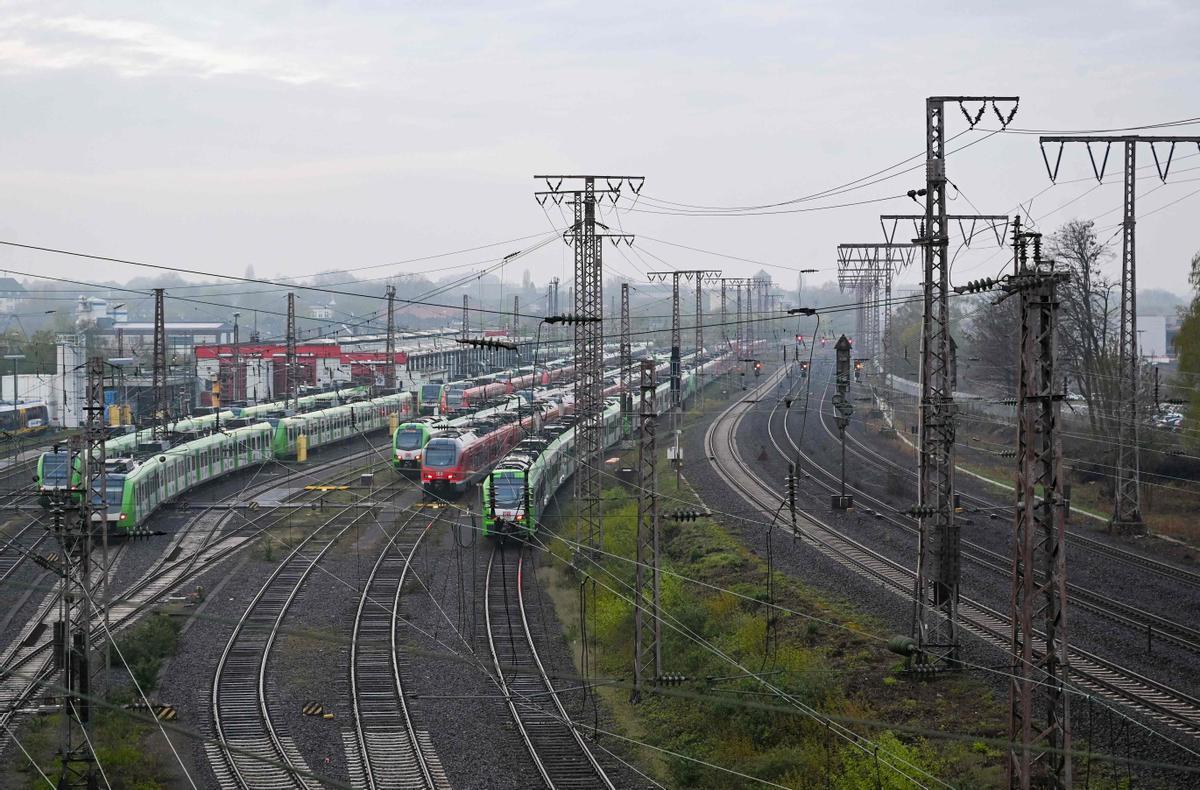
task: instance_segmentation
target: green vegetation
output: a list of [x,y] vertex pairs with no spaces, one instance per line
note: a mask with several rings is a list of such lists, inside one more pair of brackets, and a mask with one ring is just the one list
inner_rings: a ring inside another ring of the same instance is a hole
[[[122,633],[117,641],[120,651],[142,691],[147,694],[156,687],[158,673],[164,661],[175,654],[179,635],[182,625],[178,618],[162,614],[153,614]],[[114,654],[113,659],[114,668],[120,667],[120,659]]]
[[[776,609],[768,634],[765,561],[749,551],[714,518],[681,523],[663,520],[663,606],[669,618],[707,643],[707,647],[664,625],[664,672],[688,678],[681,684],[650,691],[636,707],[628,704],[633,646],[633,614],[627,597],[635,575],[632,563],[612,558],[605,562],[590,628],[597,641],[595,674],[615,682],[599,688],[623,735],[698,760],[693,762],[645,748],[634,749],[641,767],[667,786],[709,788],[762,786],[747,776],[789,787],[877,788],[908,787],[910,782],[887,766],[907,764],[964,787],[995,786],[1003,782],[1003,761],[995,751],[972,749],[970,741],[912,738],[904,729],[974,734],[986,740],[1004,736],[1004,710],[985,685],[965,675],[940,678],[935,684],[915,681],[898,671],[902,663],[885,649],[883,627],[844,601],[833,600],[776,571],[774,579]],[[626,490],[614,487],[605,493],[605,550],[618,558],[635,556],[636,503]],[[558,560],[548,567],[551,594],[569,636],[578,634],[578,579],[566,569],[570,550],[563,542],[548,539]],[[659,483],[663,513],[700,504],[686,482],[677,489],[673,472],[663,469]],[[849,728],[879,746],[865,754],[799,708],[811,708],[846,722]],[[792,539],[777,527],[776,550]],[[872,722],[893,722],[894,731]],[[571,523],[571,510],[566,508],[563,523]],[[767,686],[786,692],[794,704]]]
[[[136,690],[130,688],[113,694],[110,702],[92,705],[92,740],[109,786],[116,790],[150,790],[170,785],[171,776],[171,759],[158,728],[150,719],[151,714],[144,711],[129,711],[117,706],[137,700]],[[164,661],[175,653],[181,624],[177,618],[162,614],[154,614],[121,633],[118,639],[120,652],[144,693],[148,695],[157,685],[158,673]],[[47,776],[56,779],[59,768],[58,747],[63,715],[57,714],[33,718],[19,733],[20,743]],[[0,787],[46,788],[46,784],[32,764],[22,756],[11,761],[5,772],[0,774]],[[113,677],[127,677],[124,667],[114,650]]]
[[[157,727],[146,719],[149,714],[140,714],[136,719],[128,710],[94,710],[92,736],[99,764],[103,769],[108,785],[115,790],[153,790],[171,785],[172,774],[163,752],[167,750]],[[61,713],[33,719],[20,733],[21,744],[32,756],[42,771],[55,782],[60,769],[57,752],[62,721]],[[26,787],[44,790],[46,783],[35,767],[16,752],[20,757],[11,761],[0,778],[4,787]]]

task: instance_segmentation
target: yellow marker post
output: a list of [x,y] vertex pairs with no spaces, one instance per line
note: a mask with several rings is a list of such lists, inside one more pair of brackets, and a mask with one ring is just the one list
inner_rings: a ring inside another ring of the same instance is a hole
[[302,463],[307,461],[307,436],[303,434],[297,435],[296,446],[296,461]]
[[394,414],[389,415],[389,419],[388,423],[389,427],[389,435],[394,435],[394,434],[398,427],[399,421],[399,415],[392,413]]
[[108,425],[112,427],[120,426],[121,422],[120,407],[116,405],[112,405],[108,407]]

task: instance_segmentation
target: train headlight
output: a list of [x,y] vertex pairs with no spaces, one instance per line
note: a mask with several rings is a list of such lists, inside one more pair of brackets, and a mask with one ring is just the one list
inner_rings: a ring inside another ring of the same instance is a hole
[[119,516],[119,520],[123,521],[127,519],[127,514],[122,512]]

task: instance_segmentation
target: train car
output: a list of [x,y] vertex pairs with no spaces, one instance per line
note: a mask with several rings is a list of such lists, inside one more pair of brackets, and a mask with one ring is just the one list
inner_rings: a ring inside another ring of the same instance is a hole
[[36,434],[45,431],[49,426],[49,407],[44,401],[28,401],[15,404],[11,402],[0,403],[0,430],[13,436],[20,436]]
[[469,426],[456,427],[437,432],[426,444],[421,463],[421,476],[422,488],[428,496],[460,494],[470,485],[482,480],[490,470],[527,432],[537,430],[541,425],[559,418],[568,408],[567,404],[557,401],[541,401],[524,410],[520,409],[493,413],[473,420]]
[[80,471],[81,465],[78,457],[70,453],[66,447],[56,445],[51,452],[42,453],[37,460],[35,482],[39,491],[46,492],[65,490],[77,487],[80,481]]
[[392,449],[393,453],[392,460],[393,468],[398,472],[415,476],[419,475],[423,451],[434,431],[434,427],[439,419],[435,417],[428,417],[406,422],[399,425],[393,435]]
[[274,429],[267,421],[253,425],[221,432],[176,446],[149,458],[125,473],[109,476],[108,485],[109,490],[108,517],[119,531],[131,533],[141,531],[148,517],[159,505],[197,486],[233,472],[264,463],[271,459]]
[[442,383],[426,383],[421,385],[419,396],[420,400],[419,405],[419,415],[433,415],[438,411],[441,401]]
[[276,458],[283,459],[296,457],[298,437],[305,436],[308,450],[345,440],[353,436],[389,427],[389,421],[394,414],[399,420],[412,415],[412,395],[406,391],[347,405],[333,407],[277,420],[272,448]]
[[[543,511],[560,487],[576,470],[576,446],[577,426],[573,415],[546,426],[537,434],[519,443],[484,479],[482,490],[482,533],[486,536],[506,536],[518,533],[532,534],[538,527]],[[602,448],[616,446],[623,436],[620,404],[617,398],[606,399],[602,420]]]

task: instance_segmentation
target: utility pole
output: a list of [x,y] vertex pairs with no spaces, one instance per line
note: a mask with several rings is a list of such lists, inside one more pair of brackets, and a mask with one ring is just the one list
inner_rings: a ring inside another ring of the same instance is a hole
[[296,322],[295,311],[295,297],[294,292],[289,292],[287,296],[286,354],[285,358],[287,395],[287,399],[293,410],[298,410],[298,387]]
[[165,315],[165,291],[161,288],[154,288],[155,307],[152,372],[152,383],[154,403],[154,419],[152,425],[152,436],[158,439],[165,438],[168,422],[169,400],[167,375]]
[[241,399],[239,395],[241,376],[239,348],[240,335],[239,334],[239,324],[240,312],[234,311],[233,316],[234,321],[233,328],[233,338],[232,355],[234,383],[232,389],[232,396],[231,401],[236,401]]
[[[534,177],[545,182],[549,190],[535,192],[535,197],[542,205],[549,199],[560,205],[565,198],[573,210],[573,222],[563,239],[574,246],[574,331],[576,372],[575,389],[576,428],[579,444],[577,473],[580,505],[576,536],[578,546],[592,552],[603,546],[601,494],[603,383],[603,343],[602,242],[607,236],[614,245],[624,240],[631,247],[634,237],[629,234],[597,231],[596,203],[607,196],[615,205],[625,185],[636,195],[644,183],[643,177],[578,175],[543,175]],[[563,183],[569,181],[574,188],[563,190]],[[598,189],[597,180],[605,184]]]
[[841,443],[841,482],[840,495],[832,496],[832,509],[844,511],[853,507],[852,497],[846,494],[845,456],[845,432],[853,412],[853,406],[846,396],[849,390],[852,344],[843,333],[835,344],[836,360],[836,392],[833,398],[833,403],[836,414],[835,420],[839,431]]
[[633,395],[632,390],[632,364],[630,334],[631,336],[629,294],[630,286],[628,282],[622,282],[620,296],[620,338],[619,342],[621,398],[621,405],[623,428],[623,434],[627,436],[631,428]]
[[[59,497],[52,508],[53,524],[60,545],[62,564],[59,592],[59,619],[54,626],[54,668],[60,672],[63,706],[59,744],[60,770],[57,788],[84,788],[94,790],[100,786],[91,736],[91,702],[90,631],[92,619],[91,563],[92,533],[97,527],[107,535],[107,504],[103,383],[104,359],[92,356],[87,361],[85,402],[83,406],[85,420],[83,433],[72,439],[73,455],[80,458],[84,490],[70,493],[66,503]],[[65,509],[78,506],[78,520],[67,518]]]
[[[1200,144],[1200,136],[1117,135],[1113,136],[1041,136],[1039,142],[1050,180],[1056,181],[1065,143],[1083,143],[1087,148],[1093,171],[1098,182],[1102,182],[1112,145],[1118,143],[1122,147],[1124,199],[1123,204],[1120,307],[1118,396],[1115,408],[1118,440],[1115,467],[1114,506],[1109,528],[1128,533],[1145,531],[1140,496],[1139,419],[1139,378],[1140,357],[1136,327],[1136,251],[1135,236],[1136,214],[1136,155],[1139,142],[1149,145],[1160,181],[1166,183],[1176,144]],[[1045,147],[1047,143],[1060,145],[1055,162],[1051,167]],[[1103,158],[1098,166],[1092,145],[1104,144]],[[1163,146],[1167,149],[1161,154],[1157,146]]]
[[720,317],[722,346],[724,351],[728,351],[727,311],[727,297],[726,288],[727,278],[719,278],[720,286]]
[[394,285],[390,284],[386,286],[387,310],[387,329],[385,349],[386,359],[386,365],[384,369],[384,386],[388,392],[394,392],[396,388],[396,376],[395,359],[396,355],[395,328],[395,300],[396,290]]
[[[656,425],[657,415],[654,411],[655,367],[653,360],[646,359],[640,363],[640,435],[638,459],[639,476],[638,493],[638,516],[635,573],[634,614],[635,639],[634,656],[634,679],[631,702],[638,703],[649,673],[651,683],[656,684],[662,673],[659,552],[659,533],[656,462]],[[646,612],[649,608],[648,625]]]
[[[1019,217],[1014,220],[1013,244],[1017,257],[1017,274],[1010,278],[999,301],[1019,294],[1021,319],[1018,396],[1018,460],[1014,532],[1011,624],[1013,661],[1010,684],[1009,787],[1027,790],[1031,787],[1071,788],[1071,729],[1069,712],[1065,561],[1065,525],[1068,502],[1062,482],[1062,451],[1059,424],[1062,395],[1056,380],[1056,284],[1066,280],[1066,272],[1055,272],[1053,262],[1041,259],[1041,234],[1021,233]],[[1051,776],[1047,785],[1034,775],[1038,765]],[[1034,251],[1032,267],[1026,251],[1031,240]]]
[[512,334],[515,340],[519,330],[519,320],[520,310],[519,295],[513,295],[513,309]]
[[664,282],[670,276],[672,284],[672,321],[670,379],[672,402],[676,423],[681,406],[681,388],[682,378],[681,363],[680,291],[679,286],[681,278],[685,280],[696,279],[697,295],[697,342],[702,342],[702,332],[700,328],[700,290],[702,280],[707,277],[720,277],[720,271],[694,270],[651,271],[646,273],[650,282]]
[[[926,181],[924,234],[919,241],[924,251],[922,346],[919,435],[919,554],[914,593],[916,615],[914,625],[918,663],[935,668],[956,668],[961,657],[958,615],[960,568],[960,534],[954,518],[954,464],[955,412],[949,377],[950,333],[948,216],[946,189],[945,112],[947,103],[957,103],[973,129],[990,103],[1003,128],[1016,113],[1018,97],[929,97],[926,102]],[[1013,104],[1006,118],[998,109],[998,101]],[[967,103],[980,105],[974,118],[966,109]]]

